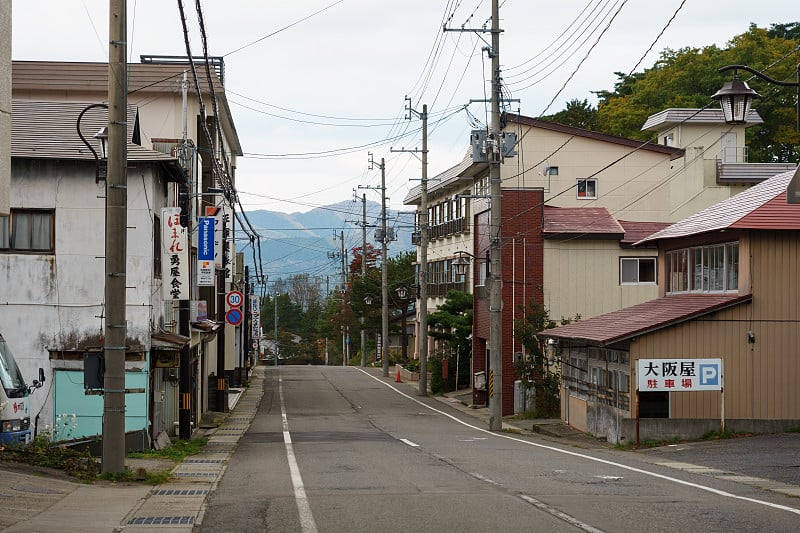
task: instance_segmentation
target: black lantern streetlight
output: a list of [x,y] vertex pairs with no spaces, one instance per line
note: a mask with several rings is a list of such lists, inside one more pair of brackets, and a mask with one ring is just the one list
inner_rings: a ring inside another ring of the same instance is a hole
[[401,354],[403,361],[407,361],[408,357],[407,348],[407,341],[406,318],[408,307],[408,302],[407,298],[408,294],[408,288],[404,285],[400,285],[395,290],[395,291],[402,303],[401,314],[401,328],[402,326],[401,334],[402,341],[401,350]]
[[462,276],[466,275],[469,266],[471,262],[471,258],[474,258],[474,256],[468,252],[464,251],[457,251],[458,256],[451,262],[451,265],[457,275]]
[[758,93],[749,87],[747,83],[738,79],[738,70],[747,71],[771,84],[787,87],[797,87],[797,130],[800,131],[800,65],[797,66],[796,77],[797,81],[793,82],[780,81],[770,77],[763,73],[744,65],[728,65],[717,70],[722,73],[730,70],[734,70],[734,80],[725,83],[723,87],[711,97],[719,101],[725,118],[725,122],[729,124],[742,124],[746,122],[748,113],[753,99],[761,97]]

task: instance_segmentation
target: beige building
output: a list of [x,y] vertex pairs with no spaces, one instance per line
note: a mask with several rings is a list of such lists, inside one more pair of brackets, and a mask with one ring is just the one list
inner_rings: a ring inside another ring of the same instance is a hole
[[[800,424],[800,369],[798,321],[800,285],[796,273],[800,267],[800,205],[787,203],[787,189],[794,172],[785,172],[645,238],[641,243],[658,245],[658,299],[543,332],[554,343],[553,357],[562,363],[562,416],[569,424],[614,442],[650,439],[695,438],[714,430],[753,432],[782,431]],[[696,372],[692,361],[710,361],[721,360],[715,390],[691,390],[709,376]]]
[[10,150],[11,122],[11,67],[12,21],[11,13],[13,4],[9,1],[2,1],[0,5],[0,216],[7,216],[10,211],[10,163],[11,159]]

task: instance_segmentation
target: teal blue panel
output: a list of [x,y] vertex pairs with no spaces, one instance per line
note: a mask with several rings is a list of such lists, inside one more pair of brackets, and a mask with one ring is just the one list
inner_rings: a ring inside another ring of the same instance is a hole
[[[85,395],[83,385],[83,370],[56,370],[54,374],[54,421],[40,421],[40,429],[46,424],[54,428],[56,440],[62,440],[102,434],[103,395]],[[146,393],[126,394],[125,404],[126,408],[125,427],[126,432],[149,428],[147,422],[149,386],[148,374],[143,372],[126,372],[125,383],[126,389],[144,388]],[[75,422],[72,421],[72,414],[76,415]],[[60,417],[60,423],[56,424]]]

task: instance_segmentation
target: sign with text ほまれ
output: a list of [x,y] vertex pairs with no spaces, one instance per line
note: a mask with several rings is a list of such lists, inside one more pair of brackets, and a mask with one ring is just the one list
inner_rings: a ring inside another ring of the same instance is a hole
[[637,385],[639,392],[660,391],[669,391],[673,392],[686,391],[721,390],[724,384],[723,377],[723,362],[721,358],[712,358],[708,359],[637,359]]

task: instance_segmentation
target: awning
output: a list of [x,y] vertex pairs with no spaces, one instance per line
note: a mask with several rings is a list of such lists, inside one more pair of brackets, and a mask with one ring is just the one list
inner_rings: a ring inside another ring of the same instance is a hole
[[160,332],[151,335],[151,349],[156,350],[179,350],[184,346],[189,343],[190,338],[176,333],[166,332]]

